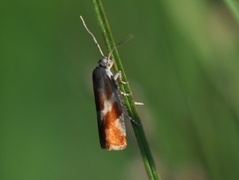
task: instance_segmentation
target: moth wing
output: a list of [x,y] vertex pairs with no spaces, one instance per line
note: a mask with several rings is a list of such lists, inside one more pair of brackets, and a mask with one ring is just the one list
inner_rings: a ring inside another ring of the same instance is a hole
[[[98,128],[101,147],[107,149],[111,149],[119,150],[116,148],[123,149],[122,147],[126,147],[126,137],[124,119],[123,113],[116,83],[113,78],[111,79],[107,74],[104,68],[97,66],[93,72],[93,84],[95,100],[97,115]],[[120,143],[125,145],[121,147]]]

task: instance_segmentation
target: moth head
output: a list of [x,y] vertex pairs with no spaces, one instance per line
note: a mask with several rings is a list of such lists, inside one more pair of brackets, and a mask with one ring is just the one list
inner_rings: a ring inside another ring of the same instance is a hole
[[112,67],[114,63],[113,60],[112,60],[107,57],[103,57],[103,58],[98,61],[100,62],[98,62],[101,67],[103,67],[107,69],[111,69],[111,67]]

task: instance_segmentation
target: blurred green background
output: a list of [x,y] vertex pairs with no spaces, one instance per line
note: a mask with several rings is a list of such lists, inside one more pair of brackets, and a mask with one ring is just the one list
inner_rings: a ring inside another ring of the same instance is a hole
[[[227,7],[220,1],[211,0],[151,1],[122,0],[113,2],[103,1],[116,42],[122,41],[130,34],[134,34],[134,39],[120,47],[119,51],[136,100],[144,102],[145,106],[138,108],[157,166],[163,180],[232,180],[239,179],[239,97],[239,27]],[[12,1],[2,0],[0,8],[0,180],[73,180],[86,179],[143,180],[147,178],[134,135],[129,122],[127,120],[128,146],[126,150],[118,152],[110,152],[101,150],[99,145],[94,101],[92,87],[91,74],[99,59],[100,55],[91,37],[87,34],[80,21],[79,15],[83,16],[86,22],[99,41],[107,55],[92,2],[82,0],[54,1]]]

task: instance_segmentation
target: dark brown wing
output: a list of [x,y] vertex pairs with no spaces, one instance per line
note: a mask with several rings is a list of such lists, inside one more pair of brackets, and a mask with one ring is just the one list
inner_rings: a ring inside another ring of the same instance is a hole
[[105,68],[99,66],[94,69],[93,74],[93,84],[95,100],[97,114],[98,128],[101,147],[105,149],[113,149],[117,150],[122,149],[126,147],[126,135],[125,130],[124,117],[118,93],[118,88],[114,80],[108,77],[106,73]]

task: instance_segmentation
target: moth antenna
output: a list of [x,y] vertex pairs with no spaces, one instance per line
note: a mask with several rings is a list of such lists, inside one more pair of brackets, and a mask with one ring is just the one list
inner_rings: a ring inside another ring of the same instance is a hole
[[93,34],[88,28],[82,16],[80,16],[81,22],[82,20],[83,25],[88,33],[91,35],[94,41],[97,46],[97,47],[99,50],[103,58],[104,57],[105,57],[101,48],[94,35]]
[[109,59],[115,49],[121,45],[127,42],[133,38],[134,37],[131,33],[129,36],[126,36],[128,37],[124,40],[116,44],[110,52],[108,56],[108,60]]

